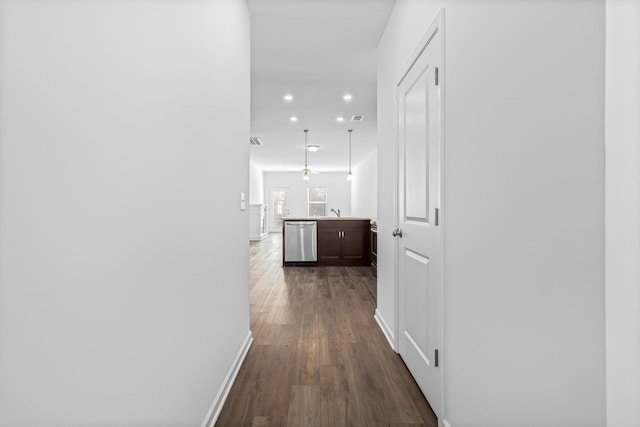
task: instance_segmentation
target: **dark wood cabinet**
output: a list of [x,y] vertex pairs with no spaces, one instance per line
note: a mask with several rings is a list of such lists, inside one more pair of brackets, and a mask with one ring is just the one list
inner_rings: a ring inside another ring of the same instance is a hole
[[317,239],[318,245],[318,265],[349,265],[353,266],[360,265],[370,265],[370,257],[369,220],[327,220],[323,221],[318,221]]
[[374,222],[372,222],[370,236],[370,249],[371,247],[370,255],[371,263],[372,267],[377,268],[377,224]]
[[342,251],[341,226],[340,228],[338,224],[326,224],[326,222],[318,222],[318,229],[317,241],[318,247],[318,262],[322,264],[330,264],[330,263],[341,259]]

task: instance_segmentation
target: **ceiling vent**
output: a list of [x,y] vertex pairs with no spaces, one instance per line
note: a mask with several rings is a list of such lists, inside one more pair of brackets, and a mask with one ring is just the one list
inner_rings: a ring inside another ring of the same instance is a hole
[[250,137],[250,145],[255,146],[263,146],[263,142],[257,137]]
[[352,122],[357,121],[362,121],[364,119],[364,115],[356,115],[352,116],[351,120]]

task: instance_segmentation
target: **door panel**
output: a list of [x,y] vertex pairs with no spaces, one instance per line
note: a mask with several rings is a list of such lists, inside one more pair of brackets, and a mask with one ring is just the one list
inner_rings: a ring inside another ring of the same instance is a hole
[[428,86],[426,80],[429,70],[425,70],[412,87],[408,89],[403,98],[405,115],[404,121],[405,143],[404,158],[405,182],[405,217],[419,220],[426,220],[428,213],[428,196],[429,192],[428,183],[428,168],[424,166],[428,164],[428,145],[421,142],[427,140],[428,125],[427,120],[428,111],[427,110]]
[[401,258],[404,263],[405,280],[404,284],[405,288],[403,305],[405,309],[405,333],[409,335],[412,340],[411,344],[420,352],[425,354],[426,363],[430,364],[429,356],[426,355],[429,348],[429,335],[426,328],[422,325],[427,325],[429,321],[428,317],[429,313],[425,308],[425,303],[429,306],[429,291],[428,287],[429,277],[429,259],[426,257],[407,249],[405,255]]
[[398,121],[398,228],[403,230],[398,239],[398,288],[399,352],[437,416],[442,417],[442,372],[434,354],[442,349],[442,271],[443,267],[442,228],[435,220],[441,201],[441,142],[442,112],[441,83],[436,81],[442,67],[441,38],[436,25],[433,35],[398,85],[397,95]]

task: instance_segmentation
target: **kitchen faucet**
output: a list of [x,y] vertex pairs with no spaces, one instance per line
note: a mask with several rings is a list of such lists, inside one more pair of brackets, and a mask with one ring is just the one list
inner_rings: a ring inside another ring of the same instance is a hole
[[333,208],[331,208],[330,211],[334,213],[339,217],[341,216],[341,212],[340,209],[337,209],[337,211]]

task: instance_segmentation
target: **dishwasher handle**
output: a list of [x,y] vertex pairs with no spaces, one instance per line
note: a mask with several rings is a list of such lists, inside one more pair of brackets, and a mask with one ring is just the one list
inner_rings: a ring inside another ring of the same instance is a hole
[[316,225],[316,221],[287,221],[286,220],[285,225],[296,226],[301,226]]

